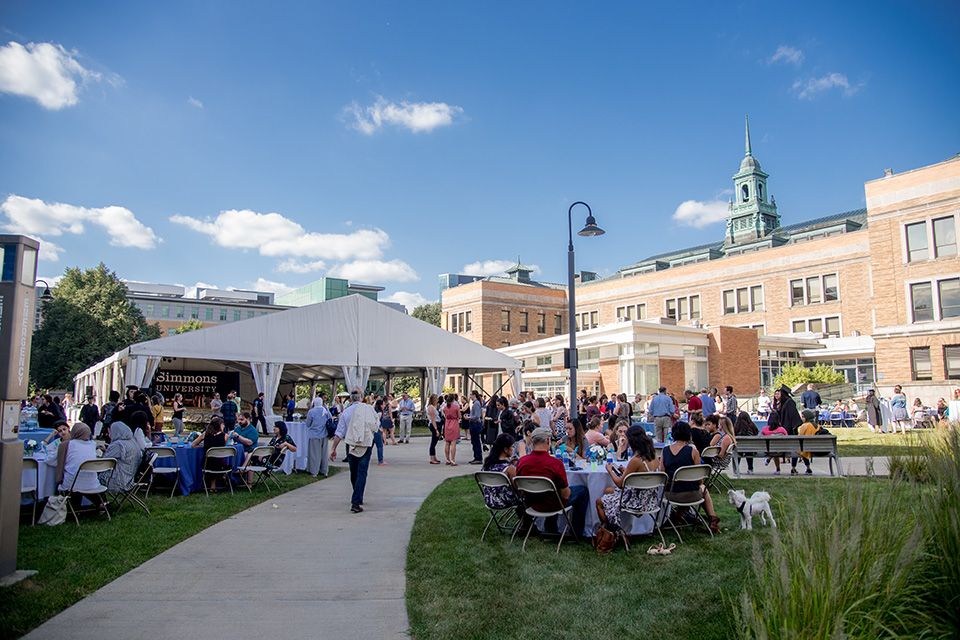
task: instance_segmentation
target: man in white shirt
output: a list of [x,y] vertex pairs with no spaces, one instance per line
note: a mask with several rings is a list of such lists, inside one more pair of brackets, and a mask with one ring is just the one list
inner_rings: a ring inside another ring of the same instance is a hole
[[358,388],[351,392],[351,405],[344,412],[338,424],[330,456],[331,461],[335,460],[337,447],[341,439],[346,443],[352,488],[351,513],[362,513],[363,498],[372,449],[374,434],[381,426],[372,406],[366,402]]
[[401,442],[409,443],[412,429],[412,421],[415,408],[415,404],[406,391],[402,392],[402,398],[398,406],[400,427],[399,440]]
[[764,389],[761,389],[757,400],[757,413],[759,417],[768,418],[771,411],[771,400]]

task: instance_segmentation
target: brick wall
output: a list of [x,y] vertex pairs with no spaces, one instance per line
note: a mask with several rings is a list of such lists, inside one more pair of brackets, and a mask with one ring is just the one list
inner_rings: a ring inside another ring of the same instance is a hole
[[685,388],[685,380],[684,361],[681,359],[667,358],[659,358],[659,378],[660,386],[664,386],[680,400]]
[[708,350],[710,387],[716,387],[722,391],[725,386],[732,385],[735,394],[745,396],[755,394],[760,387],[759,360],[759,336],[755,330],[730,327],[711,327],[709,331],[709,343]]

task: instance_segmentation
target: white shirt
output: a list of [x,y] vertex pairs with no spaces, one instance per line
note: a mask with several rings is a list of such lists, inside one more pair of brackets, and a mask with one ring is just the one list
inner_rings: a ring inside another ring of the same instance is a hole
[[758,397],[757,402],[757,409],[764,412],[769,411],[771,403],[770,396],[763,395]]

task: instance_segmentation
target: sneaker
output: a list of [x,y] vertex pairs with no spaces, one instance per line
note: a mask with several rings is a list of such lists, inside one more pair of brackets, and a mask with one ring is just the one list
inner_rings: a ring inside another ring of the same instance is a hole
[[747,475],[751,475],[753,474],[753,470],[749,469],[746,472]]
[[812,475],[813,473],[812,469],[808,467],[805,472],[806,475]]
[[770,462],[771,462],[771,458],[768,457],[765,459],[764,466],[769,466]]
[[378,466],[386,466],[389,464],[386,462],[382,462],[378,463]]
[[791,468],[790,474],[793,475],[798,475],[798,472],[796,468]]
[[772,473],[774,473],[774,475],[780,475],[781,473],[781,471],[780,470],[776,470]]
[[351,507],[351,512],[354,513],[359,513],[363,511],[363,508],[358,504],[352,504]]
[[469,463],[469,464],[474,465],[478,465],[483,463],[483,461],[481,460],[471,460]]

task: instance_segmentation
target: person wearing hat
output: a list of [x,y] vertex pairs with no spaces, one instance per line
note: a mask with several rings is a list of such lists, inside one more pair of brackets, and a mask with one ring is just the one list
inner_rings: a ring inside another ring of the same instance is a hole
[[99,418],[99,410],[95,403],[95,396],[89,393],[86,397],[86,404],[84,404],[80,411],[80,421],[87,425],[90,429],[92,433]]
[[[573,506],[572,524],[578,536],[584,535],[586,512],[589,500],[588,489],[584,486],[568,486],[566,471],[561,461],[550,455],[549,451],[553,430],[546,427],[537,427],[531,435],[533,450],[529,454],[519,459],[516,465],[516,476],[539,476],[552,480],[558,492],[563,505],[556,505],[554,497],[547,495],[530,497],[530,506],[543,511],[555,510],[562,506]],[[546,532],[556,533],[557,529],[557,517],[547,518],[545,525]]]
[[[798,435],[818,435],[820,432],[820,428],[817,423],[817,416],[816,412],[810,409],[804,409],[801,413],[804,422],[798,429]],[[804,461],[806,468],[805,474],[812,475],[811,463],[812,453],[800,452],[800,456]],[[797,467],[798,457],[793,457],[791,461],[791,475],[798,475]]]

